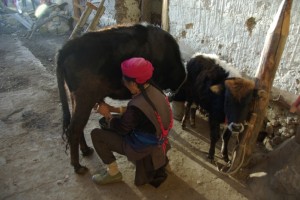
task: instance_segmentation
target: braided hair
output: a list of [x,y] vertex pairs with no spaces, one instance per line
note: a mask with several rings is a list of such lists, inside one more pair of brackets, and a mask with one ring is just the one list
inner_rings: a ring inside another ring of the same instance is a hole
[[141,93],[145,99],[150,105],[154,110],[155,111],[157,112],[157,110],[155,106],[151,100],[146,92],[145,87],[144,89],[144,84],[148,84],[147,83],[153,86],[157,89],[164,95],[165,95],[160,87],[156,84],[155,83],[152,79],[150,79],[144,83],[142,84],[137,83],[135,80],[135,78],[131,78],[126,76],[123,76],[126,81],[130,82],[134,82],[136,83],[138,88],[141,92]]

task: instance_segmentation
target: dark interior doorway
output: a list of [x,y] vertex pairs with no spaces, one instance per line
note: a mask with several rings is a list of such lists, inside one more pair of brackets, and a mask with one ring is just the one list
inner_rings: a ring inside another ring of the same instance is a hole
[[162,10],[162,0],[141,0],[141,17],[140,21],[143,22],[147,22],[156,25],[161,26]]

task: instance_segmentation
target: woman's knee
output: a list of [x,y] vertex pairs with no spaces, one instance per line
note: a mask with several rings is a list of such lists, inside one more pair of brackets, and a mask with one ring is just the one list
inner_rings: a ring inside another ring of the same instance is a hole
[[101,134],[101,129],[97,128],[96,128],[91,131],[91,135],[92,141],[94,139]]
[[92,141],[104,142],[108,142],[106,141],[109,140],[112,136],[111,132],[101,129],[97,128],[96,128],[92,130],[91,135]]

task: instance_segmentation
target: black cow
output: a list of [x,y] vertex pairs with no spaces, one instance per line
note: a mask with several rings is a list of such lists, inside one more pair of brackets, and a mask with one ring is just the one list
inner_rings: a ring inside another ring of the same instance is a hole
[[[225,118],[228,126],[222,137],[223,139],[222,150],[223,159],[227,162],[229,162],[227,145],[232,132],[239,133],[244,130],[243,122],[246,120],[249,110],[249,105],[252,99],[255,86],[254,81],[252,81],[242,78],[238,71],[224,61],[219,59],[218,56],[211,54],[206,54],[196,53],[187,64],[187,80],[181,90],[184,91],[186,101],[185,112],[182,122],[183,129],[190,113],[192,104],[195,103],[207,112],[209,116],[210,138],[210,147],[208,155],[209,159],[214,160],[215,146],[220,137],[220,124],[225,122]],[[182,98],[182,92],[179,98]],[[175,94],[174,101],[177,97]]]
[[[74,168],[75,172],[80,174],[85,172],[87,168],[79,164],[79,145],[84,157],[93,153],[93,149],[89,147],[86,143],[83,132],[89,118],[91,110],[95,104],[102,101],[106,97],[110,97],[114,99],[127,99],[131,98],[131,93],[122,85],[122,75],[120,65],[123,60],[133,57],[143,57],[151,62],[155,68],[152,80],[162,89],[170,89],[174,91],[181,85],[185,78],[186,74],[182,62],[178,44],[170,34],[157,27],[146,24],[133,24],[135,25],[117,26],[108,28],[95,32],[89,32],[80,37],[67,42],[58,53],[57,60],[57,76],[58,86],[63,112],[63,135],[66,135],[70,146],[71,156],[71,164]],[[68,96],[65,83],[70,93],[70,97],[72,104],[72,113],[70,113],[68,102]]]

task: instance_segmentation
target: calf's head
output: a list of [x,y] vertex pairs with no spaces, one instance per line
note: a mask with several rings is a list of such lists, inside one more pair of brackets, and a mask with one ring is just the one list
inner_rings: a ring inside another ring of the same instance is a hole
[[233,132],[242,132],[244,129],[243,122],[247,119],[250,107],[251,101],[252,101],[254,92],[255,84],[254,82],[243,78],[233,78],[225,80],[224,97],[224,111],[228,125],[228,128]]

